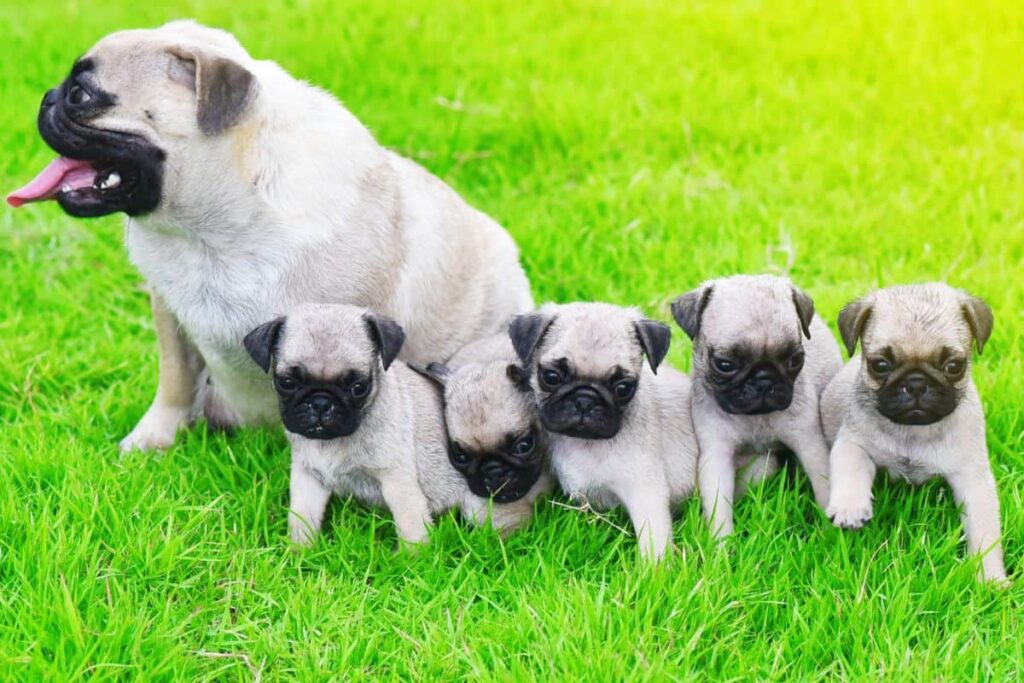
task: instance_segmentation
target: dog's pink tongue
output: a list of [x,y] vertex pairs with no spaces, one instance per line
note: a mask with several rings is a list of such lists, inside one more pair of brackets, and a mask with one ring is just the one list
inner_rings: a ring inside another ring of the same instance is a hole
[[91,185],[95,179],[96,173],[90,162],[70,159],[65,157],[58,157],[42,170],[33,180],[23,187],[9,194],[6,199],[8,204],[16,208],[26,203],[53,199],[61,189],[77,189]]

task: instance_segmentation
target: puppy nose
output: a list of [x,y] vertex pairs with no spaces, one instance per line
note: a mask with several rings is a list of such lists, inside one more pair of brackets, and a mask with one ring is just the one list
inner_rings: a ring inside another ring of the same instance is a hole
[[41,106],[44,107],[51,107],[55,105],[57,101],[58,97],[58,93],[56,87],[46,92],[42,101]]
[[926,394],[930,387],[930,383],[928,379],[919,375],[909,375],[900,384],[900,389],[914,398],[919,398]]
[[486,477],[500,477],[504,472],[504,467],[498,462],[492,459],[483,462],[481,466],[481,473]]
[[328,396],[318,395],[310,399],[309,404],[314,410],[320,414],[324,414],[330,411],[334,407],[334,403]]
[[592,411],[596,404],[596,402],[593,396],[584,393],[576,395],[573,399],[573,403],[578,412],[582,414],[586,414]]
[[776,383],[776,377],[770,372],[766,370],[760,370],[755,374],[751,380],[751,382],[757,391],[761,394],[765,394],[772,390]]

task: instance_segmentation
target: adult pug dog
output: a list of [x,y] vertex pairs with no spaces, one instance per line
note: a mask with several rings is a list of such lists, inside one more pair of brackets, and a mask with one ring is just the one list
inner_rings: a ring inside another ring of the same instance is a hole
[[28,185],[7,197],[11,205],[54,198],[69,214],[84,217],[126,212],[126,243],[131,260],[149,284],[161,355],[159,388],[150,409],[121,444],[123,449],[167,447],[201,406],[211,423],[232,425],[278,419],[273,392],[247,356],[241,342],[247,331],[305,301],[346,303],[372,308],[401,322],[408,336],[401,357],[420,363],[446,358],[471,340],[501,331],[512,315],[532,309],[531,295],[513,240],[498,224],[469,206],[449,187],[414,163],[381,147],[363,125],[329,94],[293,78],[273,62],[254,60],[230,34],[181,20],[153,30],[122,31],[105,37],[76,62],[67,80],[44,96],[37,121],[42,138],[61,156]]

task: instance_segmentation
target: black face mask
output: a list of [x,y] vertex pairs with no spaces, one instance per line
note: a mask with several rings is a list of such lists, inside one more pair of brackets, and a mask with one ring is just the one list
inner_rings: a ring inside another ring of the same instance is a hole
[[543,470],[544,449],[539,436],[539,430],[533,427],[529,433],[517,439],[510,438],[504,448],[493,451],[470,451],[453,441],[449,446],[449,459],[453,467],[465,477],[471,491],[478,496],[492,499],[497,503],[509,503],[523,498],[538,480]]
[[357,373],[351,373],[342,381],[326,381],[310,379],[301,379],[288,375],[275,375],[274,382],[278,394],[282,420],[286,429],[291,432],[312,439],[330,439],[349,436],[357,430],[361,422],[366,402],[371,392],[371,380]]
[[787,409],[792,402],[795,382],[803,368],[804,354],[799,345],[775,356],[754,358],[746,354],[720,354],[710,349],[708,353],[708,371],[704,377],[720,407],[729,414],[742,415],[761,415]]

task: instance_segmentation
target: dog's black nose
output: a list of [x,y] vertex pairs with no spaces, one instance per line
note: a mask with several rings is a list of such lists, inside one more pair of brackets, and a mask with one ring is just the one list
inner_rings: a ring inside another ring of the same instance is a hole
[[580,414],[585,415],[592,411],[596,405],[596,401],[594,397],[586,393],[582,393],[573,397],[573,405]]
[[59,94],[56,88],[46,91],[40,107],[46,107],[48,108],[54,106],[58,100]]
[[334,402],[329,397],[321,395],[316,395],[310,399],[309,404],[315,411],[322,415],[330,411],[334,406]]
[[915,399],[920,398],[928,392],[931,383],[926,377],[919,375],[907,375],[900,384],[900,389]]
[[751,378],[751,383],[759,394],[763,395],[768,393],[775,387],[777,378],[774,374],[766,370],[760,370]]
[[487,477],[492,477],[497,478],[502,476],[506,469],[498,462],[492,459],[484,461],[481,466],[481,474]]

